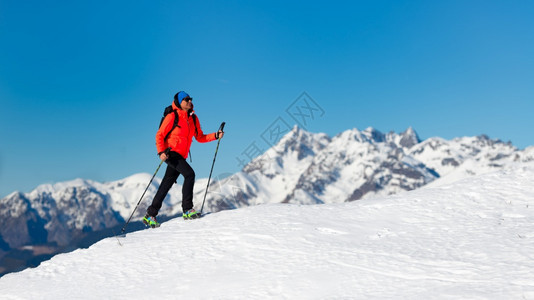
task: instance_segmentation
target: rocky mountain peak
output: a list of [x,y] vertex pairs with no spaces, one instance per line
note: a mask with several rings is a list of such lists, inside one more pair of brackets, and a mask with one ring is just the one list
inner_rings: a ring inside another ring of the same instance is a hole
[[409,148],[413,147],[415,145],[419,144],[421,141],[418,135],[414,129],[410,126],[410,127],[400,134],[401,138],[399,143],[402,147]]
[[385,141],[385,137],[386,137],[383,133],[376,129],[372,127],[368,127],[363,131],[362,132],[363,135],[367,137],[370,141],[372,141],[376,143],[380,143]]
[[265,152],[265,153],[254,159],[243,168],[243,172],[250,173],[260,170],[272,172],[273,163],[282,169],[284,166],[286,161],[291,160],[292,157],[296,157],[298,161],[302,161],[308,157],[313,156],[327,145],[331,140],[325,133],[311,133],[295,125],[291,130],[287,133],[272,147]]

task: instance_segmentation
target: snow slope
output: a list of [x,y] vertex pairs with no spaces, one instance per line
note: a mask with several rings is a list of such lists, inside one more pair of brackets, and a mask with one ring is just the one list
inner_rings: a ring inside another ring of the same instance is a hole
[[449,185],[420,189],[391,196],[338,204],[309,205],[281,204],[262,205],[210,214],[197,222],[174,219],[163,224],[159,229],[134,232],[121,239],[122,247],[114,237],[103,240],[88,248],[57,256],[35,268],[0,277],[0,290],[3,299],[54,299],[68,297],[75,299],[177,299],[181,298],[204,299],[252,299],[265,298],[288,299],[360,299],[365,298],[396,299],[400,298],[419,299],[534,299],[534,163],[527,163],[503,170],[473,177]]

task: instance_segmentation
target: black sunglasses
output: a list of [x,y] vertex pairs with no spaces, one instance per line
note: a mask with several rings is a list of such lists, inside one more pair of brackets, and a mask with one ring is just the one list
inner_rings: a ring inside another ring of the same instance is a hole
[[193,100],[193,98],[189,97],[185,97],[187,98],[183,98],[182,101],[188,101],[188,102]]

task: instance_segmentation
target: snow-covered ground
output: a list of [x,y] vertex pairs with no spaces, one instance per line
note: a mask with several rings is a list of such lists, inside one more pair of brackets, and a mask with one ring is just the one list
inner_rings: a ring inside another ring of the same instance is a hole
[[173,220],[163,223],[160,229],[149,229],[129,234],[118,242],[116,238],[105,239],[90,247],[57,256],[35,268],[0,277],[0,294],[2,299],[190,299],[368,299],[534,299],[534,164],[530,164],[470,178],[449,185],[425,188],[392,196],[339,204],[309,205],[270,204],[214,213],[195,221]]

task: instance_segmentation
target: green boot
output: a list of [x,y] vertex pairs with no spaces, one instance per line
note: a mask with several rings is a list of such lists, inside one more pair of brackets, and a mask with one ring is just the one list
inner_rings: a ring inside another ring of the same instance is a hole
[[201,214],[194,209],[191,209],[186,212],[183,213],[183,219],[187,220],[200,218],[201,216]]
[[160,226],[160,223],[157,222],[156,217],[150,216],[148,214],[144,216],[143,221],[143,222],[147,227],[156,228]]

